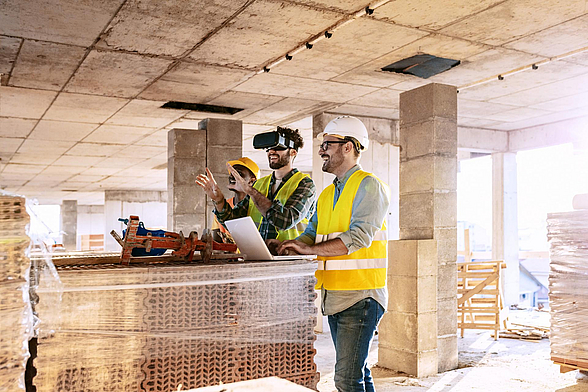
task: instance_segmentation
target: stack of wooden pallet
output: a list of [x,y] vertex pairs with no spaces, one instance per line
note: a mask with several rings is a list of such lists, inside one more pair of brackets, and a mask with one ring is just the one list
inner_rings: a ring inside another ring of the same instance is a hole
[[26,233],[26,228],[29,222],[29,217],[26,211],[25,199],[21,197],[0,194],[0,340],[0,391],[8,391],[25,390],[24,379],[24,374],[26,362],[29,356],[28,347],[28,341],[32,332],[33,324],[32,312],[29,297],[29,274],[30,262],[26,254],[30,241]]
[[588,322],[588,210],[578,210],[569,212],[548,214],[548,237],[550,244],[550,275],[549,280],[551,319],[551,359],[557,364],[561,365],[562,372],[578,369],[588,370],[588,335],[585,330]]

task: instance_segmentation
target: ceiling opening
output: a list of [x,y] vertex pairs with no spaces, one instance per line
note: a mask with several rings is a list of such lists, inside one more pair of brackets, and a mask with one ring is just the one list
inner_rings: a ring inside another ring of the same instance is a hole
[[443,58],[427,54],[420,54],[396,62],[382,68],[382,71],[384,71],[407,74],[413,75],[425,79],[450,69],[460,64],[460,61],[451,59]]
[[161,106],[161,108],[175,109],[196,111],[198,112],[215,113],[228,114],[232,115],[241,111],[245,109],[213,105],[191,103],[174,101],[170,101]]

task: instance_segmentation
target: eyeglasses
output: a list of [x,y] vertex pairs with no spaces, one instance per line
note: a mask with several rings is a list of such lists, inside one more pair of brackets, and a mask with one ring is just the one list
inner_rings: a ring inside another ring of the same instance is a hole
[[325,141],[320,145],[319,149],[326,151],[329,147],[330,144],[344,144],[350,142],[349,140],[342,140],[338,141]]

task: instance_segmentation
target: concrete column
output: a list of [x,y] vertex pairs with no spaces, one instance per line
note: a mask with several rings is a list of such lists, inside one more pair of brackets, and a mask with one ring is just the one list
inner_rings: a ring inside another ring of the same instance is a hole
[[67,251],[73,251],[77,250],[77,200],[63,200],[61,207],[61,231],[64,232],[62,241],[64,246]]
[[493,228],[492,239],[492,259],[497,260],[505,260],[507,267],[502,273],[503,278],[502,285],[505,305],[508,306],[519,303],[519,255],[517,201],[517,174],[516,153],[494,153],[492,157],[492,211],[493,215],[492,224]]
[[[400,242],[407,240],[435,240],[437,249],[436,296],[427,298],[435,303],[437,318],[437,338],[438,372],[457,368],[457,237],[456,226],[457,204],[456,190],[457,186],[457,96],[455,87],[438,84],[430,84],[425,86],[400,94],[400,200],[399,204]],[[421,330],[421,324],[430,322],[428,315],[423,318],[416,317],[413,324],[409,324],[409,331],[414,334]],[[389,287],[391,297],[397,295],[398,289],[392,285],[398,273],[392,269],[388,272],[391,279]],[[426,374],[431,369],[418,369],[417,374]],[[420,282],[424,277],[417,277],[416,290],[421,287]],[[415,264],[418,259],[413,257],[404,261]],[[433,309],[433,303],[423,309]],[[394,245],[393,250],[402,245]]]
[[379,330],[378,365],[419,377],[423,377],[436,374],[438,369],[437,336],[437,242],[433,240],[404,240],[389,242],[388,288],[390,292],[388,310],[381,322]]
[[212,210],[214,206],[205,193],[195,182],[197,175],[205,172],[206,166],[210,169],[227,198],[231,192],[227,189],[228,179],[228,173],[225,162],[242,156],[242,122],[237,120],[211,119],[205,119],[199,123],[199,130],[173,129],[168,133],[168,227],[173,231],[183,231],[186,236],[191,231],[197,231],[201,236],[203,229],[211,227],[213,216]]
[[120,218],[127,218],[131,215],[139,216],[147,228],[162,229],[166,229],[167,192],[163,191],[133,190],[105,190],[104,218],[104,228],[105,250],[114,252],[122,250],[120,246],[109,233],[114,229],[122,236],[122,231],[127,227],[117,220]]

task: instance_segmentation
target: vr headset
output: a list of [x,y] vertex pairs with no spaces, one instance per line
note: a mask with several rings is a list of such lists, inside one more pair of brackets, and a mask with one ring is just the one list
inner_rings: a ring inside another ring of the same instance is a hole
[[272,131],[255,135],[253,141],[253,145],[255,149],[263,149],[267,150],[271,149],[280,150],[285,150],[289,148],[296,149],[295,142],[291,140],[280,134],[276,131]]

